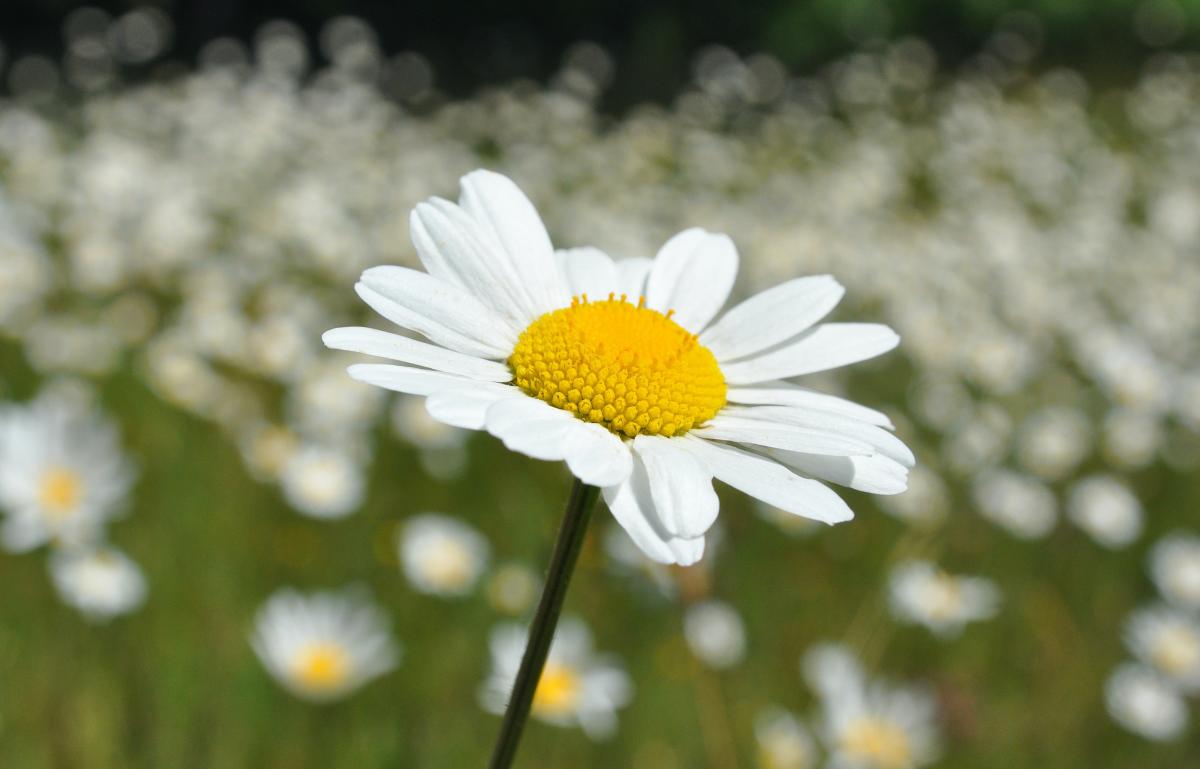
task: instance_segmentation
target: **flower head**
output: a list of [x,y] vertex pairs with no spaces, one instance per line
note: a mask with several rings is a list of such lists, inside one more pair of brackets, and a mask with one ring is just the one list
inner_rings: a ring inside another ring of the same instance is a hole
[[403,525],[399,540],[399,555],[404,573],[415,588],[422,593],[445,596],[462,596],[474,587],[487,565],[489,550],[487,540],[477,531],[461,521],[442,515],[427,513],[412,517]]
[[942,637],[957,635],[967,623],[989,618],[995,614],[999,600],[999,592],[991,581],[984,578],[950,575],[927,561],[911,561],[900,564],[892,572],[890,578],[890,600],[893,614],[902,620],[925,626]]
[[818,323],[841,299],[843,288],[829,275],[795,279],[750,298],[716,319],[732,288],[739,260],[730,238],[693,228],[671,238],[653,259],[615,261],[592,247],[555,252],[534,206],[508,178],[480,170],[463,177],[459,204],[434,198],[417,206],[410,219],[413,240],[425,272],[393,266],[365,270],[355,289],[366,303],[394,324],[429,341],[367,328],[336,328],[323,336],[329,347],[391,358],[397,364],[361,364],[349,367],[355,379],[426,398],[428,413],[449,425],[491,432],[512,449],[543,460],[564,460],[578,479],[601,488],[611,512],[644,552],[661,563],[695,564],[719,508],[712,482],[715,478],[788,512],[832,524],[854,517],[847,505],[817,478],[884,495],[903,491],[913,457],[881,413],[786,381],[873,357],[893,348],[899,339],[888,327],[872,324]]
[[146,582],[139,567],[123,553],[111,547],[94,548],[56,552],[50,560],[50,569],[54,584],[64,602],[80,610],[89,620],[102,621],[136,610],[144,602],[147,590]]

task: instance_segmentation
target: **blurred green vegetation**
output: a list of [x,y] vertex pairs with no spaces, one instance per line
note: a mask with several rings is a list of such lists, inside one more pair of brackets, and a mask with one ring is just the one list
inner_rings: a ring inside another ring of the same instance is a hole
[[[499,723],[475,702],[489,663],[486,637],[499,616],[481,590],[461,602],[414,594],[395,567],[395,525],[417,511],[434,510],[462,517],[488,534],[495,562],[520,561],[543,568],[569,483],[563,468],[509,453],[486,435],[473,438],[469,471],[458,483],[437,482],[421,474],[413,450],[381,435],[366,506],[350,519],[322,523],[287,510],[275,489],[249,480],[239,455],[217,429],[158,401],[128,369],[100,385],[101,402],[121,423],[125,445],[142,466],[129,517],[110,526],[112,539],[143,565],[151,587],[148,604],[135,615],[94,627],[57,601],[41,554],[0,555],[0,766],[27,769],[342,768],[483,766]],[[596,535],[613,522],[599,510],[566,609],[589,621],[600,649],[620,654],[638,687],[615,741],[593,745],[581,732],[532,723],[517,765],[588,767],[755,767],[753,720],[764,706],[777,703],[807,715],[815,704],[797,669],[801,653],[818,640],[843,639],[883,676],[933,682],[945,711],[946,753],[939,766],[990,769],[1196,766],[1200,729],[1180,743],[1154,747],[1111,724],[1101,701],[1104,678],[1125,655],[1117,629],[1130,608],[1154,594],[1143,569],[1144,548],[1163,532],[1194,523],[1200,480],[1159,467],[1141,473],[1135,484],[1150,513],[1147,537],[1126,552],[1105,552],[1076,529],[1061,526],[1048,541],[1016,542],[966,509],[961,488],[949,523],[924,534],[880,513],[867,495],[846,492],[859,519],[803,539],[786,535],[753,514],[745,497],[722,490],[725,537],[711,574],[700,567],[676,573],[685,598],[716,594],[744,612],[750,641],[746,662],[729,672],[713,673],[692,660],[681,636],[681,605],[661,597],[639,578],[611,574]],[[405,651],[401,667],[340,704],[317,706],[296,701],[269,679],[246,642],[255,609],[277,587],[325,588],[365,582],[390,614]],[[887,618],[882,589],[891,563],[916,554],[996,580],[1005,594],[1000,615],[947,643]],[[897,360],[859,375],[865,402],[894,402],[910,372]],[[37,386],[11,345],[0,350],[4,399],[26,399]],[[906,431],[920,458],[929,436]]]

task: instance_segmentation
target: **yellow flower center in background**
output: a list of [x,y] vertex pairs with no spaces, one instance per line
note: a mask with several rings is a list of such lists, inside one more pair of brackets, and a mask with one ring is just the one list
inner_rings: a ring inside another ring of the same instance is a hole
[[38,497],[40,504],[48,516],[55,520],[61,520],[71,515],[75,510],[82,495],[82,483],[77,473],[63,467],[52,467],[43,473],[38,490]]
[[574,711],[578,703],[581,687],[580,677],[576,670],[568,666],[554,663],[547,663],[535,691],[532,708],[537,713],[547,716],[562,716]]
[[677,436],[713,417],[725,403],[726,385],[714,355],[669,316],[644,307],[644,298],[636,305],[610,295],[607,301],[589,302],[586,295],[572,300],[571,306],[542,315],[521,333],[509,362],[517,386],[529,395],[624,436],[633,437],[639,434]]
[[294,667],[294,674],[298,683],[306,689],[316,692],[327,692],[337,689],[346,681],[350,671],[350,661],[344,649],[332,643],[321,643],[312,646],[299,655]]
[[1193,670],[1200,665],[1200,638],[1183,627],[1173,627],[1164,631],[1158,640],[1152,655],[1154,662],[1165,672],[1172,675],[1181,675]]
[[456,589],[465,586],[474,575],[475,559],[470,551],[459,543],[448,539],[442,539],[430,547],[426,564],[427,577],[436,585],[443,588]]
[[911,765],[912,759],[911,749],[907,735],[897,724],[878,718],[866,717],[854,723],[845,731],[840,742],[843,751],[876,769],[905,769]]

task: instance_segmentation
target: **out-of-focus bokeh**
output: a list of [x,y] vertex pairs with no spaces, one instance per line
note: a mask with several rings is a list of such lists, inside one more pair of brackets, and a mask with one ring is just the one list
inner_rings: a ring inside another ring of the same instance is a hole
[[832,528],[809,524],[723,489],[720,527],[702,564],[685,570],[653,566],[598,508],[518,764],[523,766],[806,769],[1189,767],[1200,765],[1200,62],[1200,5],[1189,0],[1032,1],[1016,11],[988,2],[689,4],[393,8],[332,2],[99,4],[17,1],[0,10],[0,717],[0,767],[482,767],[492,743],[570,481],[563,468],[506,452],[494,439],[437,425],[418,402],[356,384],[343,371],[356,357],[324,349],[321,331],[371,319],[351,290],[358,273],[375,264],[415,264],[406,214],[427,195],[455,196],[458,176],[480,166],[508,173],[536,202],[558,246],[595,245],[618,257],[651,256],[670,234],[694,224],[732,236],[742,256],[739,297],[800,274],[832,273],[848,290],[835,318],[889,322],[903,337],[899,351],[847,375],[812,377],[806,383],[884,409],[919,459],[906,494],[882,499],[845,491],[858,519]]

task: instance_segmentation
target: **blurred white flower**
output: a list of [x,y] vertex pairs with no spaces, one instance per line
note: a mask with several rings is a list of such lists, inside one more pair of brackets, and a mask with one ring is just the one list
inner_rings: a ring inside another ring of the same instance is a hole
[[869,681],[851,652],[840,646],[827,644],[814,647],[805,656],[803,665],[807,679],[819,696],[821,709],[817,730],[829,753],[831,765],[848,769],[910,769],[931,763],[938,755],[939,736],[936,721],[936,702],[930,693],[918,687],[898,687],[882,681]]
[[278,682],[298,697],[316,702],[323,702],[342,698],[367,682],[393,669],[399,661],[399,648],[392,638],[386,616],[359,591],[352,588],[341,592],[321,592],[306,594],[290,589],[278,590],[257,612],[252,640],[253,648],[264,666]]
[[497,567],[488,581],[487,593],[491,605],[499,611],[512,615],[522,615],[532,607],[537,600],[542,583],[541,576],[528,566],[516,563],[506,563]]
[[771,708],[759,714],[754,723],[754,728],[758,751],[758,762],[760,769],[816,769],[817,765],[816,749],[812,738],[799,720],[791,712],[778,708]]
[[361,504],[365,491],[364,471],[360,464],[343,451],[318,445],[307,445],[294,451],[284,466],[279,480],[287,502],[296,510],[310,517],[326,519],[341,518],[355,511]]
[[81,545],[101,540],[104,524],[121,511],[134,478],[133,468],[121,450],[115,425],[80,401],[48,392],[26,405],[0,409],[0,505],[7,514],[0,535],[7,550],[25,551],[50,542],[69,545]]
[[984,516],[1014,536],[1024,539],[1039,539],[1049,534],[1057,521],[1057,502],[1051,490],[1036,479],[1006,470],[991,470],[977,476],[972,482],[972,494],[976,506]]
[[73,549],[55,552],[50,559],[50,570],[55,585],[63,601],[76,608],[92,621],[102,621],[134,611],[143,604],[147,590],[146,582],[139,567],[123,553],[111,547],[101,546],[87,549]]
[[1200,621],[1178,610],[1164,606],[1152,606],[1135,611],[1126,622],[1125,633],[1126,644],[1142,662],[1158,671],[1165,679],[1187,693],[1200,692]]
[[[531,715],[545,722],[564,727],[579,726],[591,738],[600,740],[610,738],[617,729],[617,711],[632,701],[633,687],[628,675],[614,658],[594,653],[590,632],[580,619],[564,618],[559,624],[532,702]],[[480,702],[487,711],[500,715],[505,711],[527,642],[527,632],[520,624],[506,623],[495,627],[490,640],[492,671],[480,691]]]
[[1116,549],[1128,546],[1140,536],[1143,526],[1143,510],[1140,502],[1127,486],[1111,476],[1097,475],[1078,481],[1071,489],[1067,503],[1067,514],[1069,519],[1086,532],[1098,543],[1109,548]]
[[1053,480],[1065,477],[1083,460],[1092,448],[1091,430],[1087,417],[1077,409],[1056,406],[1042,409],[1028,417],[1022,424],[1018,433],[1017,454],[1021,464],[1026,470],[1042,478]]
[[426,594],[442,596],[463,596],[473,589],[487,566],[490,548],[486,539],[477,530],[458,519],[432,513],[424,513],[409,518],[402,526],[399,537],[399,558],[405,575],[416,590]]
[[884,511],[901,520],[914,525],[925,526],[936,524],[945,518],[948,506],[946,486],[942,478],[927,465],[918,464],[910,470],[907,490],[901,494],[879,497],[877,502]]
[[739,613],[730,605],[722,601],[710,599],[690,606],[686,609],[684,617],[684,637],[691,651],[701,662],[715,669],[727,669],[736,666],[744,659],[746,651],[746,635],[744,623]]
[[898,565],[892,570],[889,581],[890,604],[893,615],[902,621],[923,625],[940,636],[947,637],[957,635],[970,622],[991,618],[998,610],[1000,594],[993,582],[984,578],[950,575],[931,563],[924,561],[909,561]]
[[1152,549],[1149,561],[1150,574],[1164,599],[1183,608],[1195,611],[1200,610],[1200,537],[1192,533],[1177,532],[1161,539]]
[[1158,741],[1166,741],[1178,738],[1187,729],[1188,711],[1185,702],[1173,687],[1158,674],[1143,665],[1127,663],[1117,668],[1109,678],[1105,687],[1105,700],[1109,714],[1121,726],[1146,738]]

